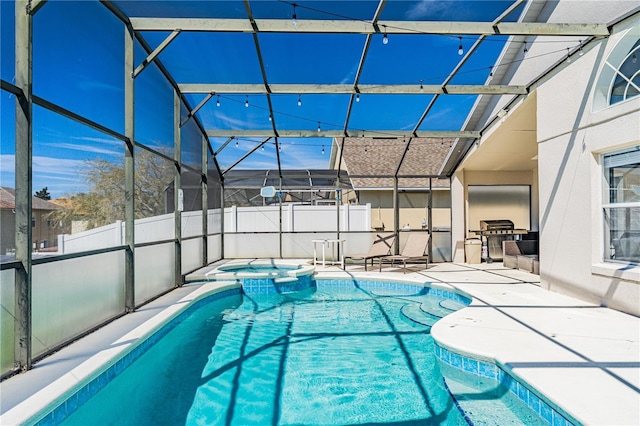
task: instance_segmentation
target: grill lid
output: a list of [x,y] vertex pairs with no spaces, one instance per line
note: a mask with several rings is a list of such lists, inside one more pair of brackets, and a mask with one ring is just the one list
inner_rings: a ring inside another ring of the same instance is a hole
[[510,220],[503,219],[501,220],[480,220],[480,230],[484,231],[497,230],[514,230],[514,223]]

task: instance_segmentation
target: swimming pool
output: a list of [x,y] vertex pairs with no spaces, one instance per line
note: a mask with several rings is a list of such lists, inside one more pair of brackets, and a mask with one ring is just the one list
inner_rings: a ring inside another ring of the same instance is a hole
[[241,294],[237,289],[199,301],[156,334],[142,350],[135,350],[105,372],[108,380],[93,380],[42,419],[41,424],[298,424],[352,424],[398,422],[440,424],[467,424],[444,385],[434,353],[434,343],[429,332],[431,326],[442,316],[468,303],[465,298],[445,290],[400,283],[347,280],[317,280],[314,287],[290,294]]

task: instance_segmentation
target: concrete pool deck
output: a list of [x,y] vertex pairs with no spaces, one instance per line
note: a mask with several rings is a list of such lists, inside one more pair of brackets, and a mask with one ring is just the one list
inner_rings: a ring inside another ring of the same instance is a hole
[[[446,263],[431,265],[426,271],[423,264],[404,274],[401,268],[383,267],[383,272],[365,271],[361,265],[348,265],[346,272],[335,266],[317,269],[318,277],[355,278],[380,278],[437,283],[471,295],[474,299],[472,305],[440,320],[432,329],[433,338],[442,346],[469,357],[496,361],[513,376],[531,385],[556,405],[580,422],[595,425],[636,425],[640,423],[640,319],[635,317],[539,288],[539,276],[503,267],[501,263],[472,265]],[[180,288],[115,321],[36,364],[31,371],[13,377],[0,383],[0,424],[13,424],[7,421],[28,405],[32,412],[35,397],[55,393],[62,383],[102,352],[122,344],[122,338],[192,294],[202,290],[203,285],[193,283]]]

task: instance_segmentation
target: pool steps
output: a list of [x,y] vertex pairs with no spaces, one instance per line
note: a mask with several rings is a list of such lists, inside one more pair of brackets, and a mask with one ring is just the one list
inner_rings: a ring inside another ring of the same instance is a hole
[[403,306],[400,310],[401,314],[406,318],[411,321],[422,325],[430,327],[434,325],[441,317],[432,314],[428,312],[423,309],[421,304],[410,303]]
[[435,354],[438,361],[466,373],[480,377],[489,379],[506,388],[538,415],[550,425],[557,426],[571,426],[582,424],[574,419],[570,419],[569,415],[560,411],[555,405],[547,401],[544,397],[516,378],[500,366],[490,362],[478,360],[461,355],[446,348],[440,345],[436,341],[435,348]]

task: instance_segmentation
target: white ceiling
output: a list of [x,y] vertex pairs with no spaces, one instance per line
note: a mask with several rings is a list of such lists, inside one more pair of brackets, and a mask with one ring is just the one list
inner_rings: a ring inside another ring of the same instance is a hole
[[460,166],[458,170],[481,171],[498,171],[531,170],[537,168],[537,145],[536,118],[537,104],[535,91],[516,107],[507,112],[505,116],[497,119],[493,127],[488,130],[475,148],[471,150]]

